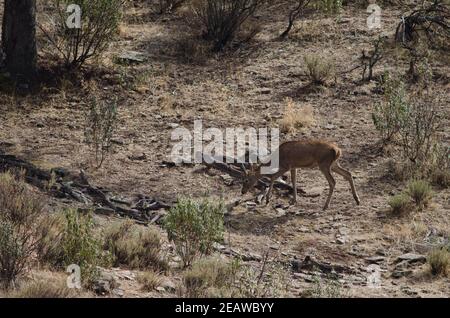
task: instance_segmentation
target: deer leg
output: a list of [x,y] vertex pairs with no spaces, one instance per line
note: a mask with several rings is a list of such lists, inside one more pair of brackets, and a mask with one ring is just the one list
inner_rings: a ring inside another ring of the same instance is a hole
[[350,183],[352,193],[357,205],[360,205],[360,200],[355,187],[353,177],[350,171],[343,169],[339,164],[335,162],[332,166],[331,168],[332,170],[340,175]]
[[329,194],[327,200],[323,209],[324,210],[328,209],[335,186],[336,182],[331,173],[331,166],[327,164],[321,164],[319,167],[322,173],[323,173],[327,180],[329,184]]
[[297,201],[297,188],[296,177],[297,171],[294,167],[294,169],[291,169],[291,180],[293,188],[293,203],[295,204]]
[[278,178],[286,173],[286,170],[279,170],[277,173],[273,174],[270,178],[270,184],[268,192],[267,190],[266,199],[266,204],[268,204],[271,198],[272,193],[275,180],[279,179]]

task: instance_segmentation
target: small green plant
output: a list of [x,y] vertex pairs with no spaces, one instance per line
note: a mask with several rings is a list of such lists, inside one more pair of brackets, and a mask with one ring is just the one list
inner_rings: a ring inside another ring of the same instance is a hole
[[315,55],[313,56],[306,56],[304,59],[307,69],[307,75],[312,83],[316,85],[325,85],[328,79],[331,78],[334,73],[334,64],[329,60],[327,60],[319,56]]
[[86,122],[84,134],[85,134],[85,141],[91,148],[94,153],[96,166],[98,169],[102,166],[107,154],[111,152],[113,135],[116,128],[117,120],[117,101],[112,102],[100,101],[95,97],[93,97],[90,102],[90,109],[86,116]]
[[432,275],[437,276],[447,276],[449,271],[450,265],[450,253],[448,249],[444,247],[445,248],[439,248],[434,250],[430,252],[427,259]]
[[102,250],[100,241],[94,235],[94,225],[92,216],[89,214],[84,215],[75,210],[70,209],[65,212],[66,224],[62,237],[63,263],[65,267],[74,264],[80,266],[82,282],[88,287],[99,275],[97,266],[108,265],[108,258]]
[[427,181],[423,180],[412,180],[408,185],[407,192],[411,198],[412,198],[416,205],[420,207],[426,206],[429,202],[432,197],[432,189],[430,185]]
[[176,251],[181,258],[185,266],[189,266],[197,255],[206,255],[211,253],[214,242],[222,242],[224,229],[223,224],[223,217],[225,210],[224,204],[220,203],[216,204],[206,200],[199,202],[189,199],[179,199],[176,205],[171,209],[166,218],[164,226],[168,233],[169,240],[174,242]]
[[169,268],[166,261],[161,255],[161,241],[160,236],[156,230],[137,226],[133,221],[129,220],[111,226],[105,233],[104,249],[110,251],[113,257],[113,262],[114,266],[124,265],[134,269],[152,269],[156,271],[165,271]]
[[410,207],[411,202],[410,198],[407,194],[403,193],[401,193],[390,198],[388,202],[388,203],[391,208],[393,213],[397,215],[400,215],[408,211]]

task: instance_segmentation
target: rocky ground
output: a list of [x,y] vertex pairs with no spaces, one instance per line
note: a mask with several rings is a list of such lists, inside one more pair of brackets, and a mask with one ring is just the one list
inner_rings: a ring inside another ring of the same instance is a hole
[[[342,165],[352,171],[362,204],[356,207],[346,181],[339,177],[330,209],[322,211],[329,185],[318,170],[301,170],[297,182],[309,195],[299,197],[297,205],[289,205],[289,195],[277,190],[268,206],[244,202],[227,214],[225,242],[216,249],[226,257],[240,255],[247,265],[259,270],[267,253],[269,263],[279,266],[280,282],[289,297],[301,297],[319,285],[323,293],[353,297],[450,297],[449,278],[433,278],[429,273],[424,255],[436,245],[448,242],[450,231],[450,190],[436,188],[431,207],[401,218],[390,216],[387,199],[404,188],[405,183],[395,179],[389,169],[390,155],[380,150],[379,137],[370,118],[373,105],[381,99],[376,81],[361,83],[359,71],[338,76],[326,87],[317,90],[309,88],[303,57],[308,54],[321,54],[332,60],[339,74],[357,65],[359,53],[381,34],[392,39],[403,8],[389,6],[383,11],[381,31],[368,31],[366,24],[367,13],[364,7],[346,6],[338,18],[314,13],[298,23],[289,39],[281,42],[277,37],[286,25],[286,5],[272,4],[269,11],[259,13],[255,21],[262,23],[262,30],[253,41],[232,54],[201,56],[201,63],[187,63],[179,47],[188,32],[183,29],[183,10],[177,14],[160,16],[151,12],[151,8],[138,5],[127,9],[118,42],[112,46],[100,69],[85,77],[80,85],[61,80],[56,88],[50,84],[37,95],[23,97],[7,94],[1,94],[0,139],[4,152],[16,155],[44,169],[62,167],[71,171],[86,170],[93,184],[107,188],[129,199],[141,194],[171,203],[179,196],[222,198],[227,203],[240,198],[241,183],[216,170],[205,171],[201,165],[167,165],[173,144],[169,138],[174,127],[192,128],[194,119],[202,119],[205,127],[277,127],[286,107],[286,98],[291,98],[298,110],[310,104],[314,112],[314,122],[311,126],[283,135],[283,139],[321,138],[337,143],[343,150]],[[100,98],[119,97],[119,128],[116,134],[114,152],[100,170],[93,170],[89,164],[89,151],[83,142],[84,114],[87,108],[85,98],[95,87]],[[177,287],[181,282],[181,271],[173,269],[159,289],[151,293],[143,293],[136,278],[137,273],[126,269],[105,270],[107,278],[116,280],[118,284],[110,296],[123,297],[162,297],[177,296]],[[439,107],[441,112],[449,114],[450,83],[448,54],[433,62],[435,86],[446,99]],[[387,69],[405,73],[409,62],[400,55],[388,55],[376,68],[376,76]],[[130,51],[141,52],[144,62],[124,66],[114,63],[114,57]],[[48,199],[53,210],[75,205],[73,200]],[[368,286],[368,282],[374,264],[380,268],[379,286]],[[160,231],[173,262],[178,261],[163,230],[157,225],[150,225]],[[97,215],[96,220],[102,227],[117,217]],[[450,141],[448,121],[442,132],[445,140]],[[253,198],[249,193],[244,199]]]

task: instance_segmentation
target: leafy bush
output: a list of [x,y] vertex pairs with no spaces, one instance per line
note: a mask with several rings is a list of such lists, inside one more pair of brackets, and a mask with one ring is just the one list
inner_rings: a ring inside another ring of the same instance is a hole
[[432,191],[431,187],[427,181],[421,180],[414,180],[409,183],[408,187],[407,192],[413,200],[414,201],[416,205],[421,206],[421,207],[427,205],[432,196]]
[[15,176],[10,172],[0,174],[0,279],[0,283],[7,289],[13,285],[17,277],[23,275],[27,270],[37,249],[36,247],[41,239],[39,230],[41,222],[41,216],[44,212],[42,199],[30,192],[23,178],[23,175]]
[[325,85],[327,80],[333,76],[334,70],[334,66],[332,62],[327,60],[319,56],[315,55],[313,56],[306,56],[304,59],[307,69],[307,75],[312,83],[316,85]]
[[180,199],[176,205],[171,209],[166,218],[164,226],[168,233],[169,240],[174,242],[176,251],[182,259],[185,266],[189,266],[195,257],[199,254],[203,255],[208,254],[212,251],[213,243],[221,241],[223,238],[224,227],[223,226],[223,216],[225,209],[223,203],[215,204],[205,200],[201,202],[197,202],[189,199]]
[[425,164],[430,157],[436,138],[436,134],[440,124],[440,120],[438,116],[438,112],[434,108],[432,103],[429,98],[415,101],[409,104],[403,117],[400,127],[400,144],[402,148],[403,157],[408,159],[412,162],[421,165]]
[[399,215],[405,213],[410,207],[411,200],[410,200],[409,196],[404,193],[401,193],[390,198],[388,202],[394,214]]
[[92,217],[90,214],[83,215],[75,210],[68,210],[65,212],[66,226],[63,233],[61,242],[63,253],[63,265],[68,266],[72,264],[75,264],[79,266],[81,270],[81,278],[83,283],[88,286],[99,276],[97,266],[108,265],[108,257],[102,250],[101,242],[94,235],[94,225]]
[[435,276],[443,275],[441,276],[447,276],[450,266],[450,253],[448,249],[446,248],[440,248],[433,250],[428,256],[427,261],[429,265],[431,273]]
[[[73,69],[82,66],[88,59],[100,56],[107,48],[117,33],[122,14],[122,8],[123,0],[53,0],[54,11],[48,22],[52,25],[47,29],[41,27],[49,43],[62,57],[66,66]],[[77,5],[81,8],[80,23],[79,27],[76,24],[76,19],[72,19],[71,14],[66,12],[69,5]]]
[[185,288],[186,296],[191,298],[210,297],[214,294],[220,293],[220,290],[226,288],[232,288],[238,269],[237,263],[233,263],[229,264],[225,261],[217,257],[213,257],[209,258],[203,259],[193,263],[192,268],[186,271],[183,276],[183,283]]
[[110,251],[113,257],[113,262],[115,266],[124,265],[128,266],[133,269],[152,269],[158,271],[164,271],[168,269],[168,264],[161,255],[161,240],[159,235],[156,230],[139,227],[130,220],[112,226],[105,232],[105,242],[104,249]]
[[222,50],[235,39],[240,29],[247,20],[256,10],[261,0],[196,0],[193,5],[193,12],[196,19],[203,29],[203,37],[213,43],[214,50],[218,51]]
[[392,77],[386,72],[383,77],[383,82],[382,86],[384,93],[384,100],[382,103],[376,104],[372,116],[373,121],[376,128],[379,132],[383,141],[388,142],[392,140],[399,132],[402,126],[408,108],[408,104],[405,91],[404,84],[401,80]]
[[90,102],[90,108],[88,113],[86,116],[86,124],[84,133],[85,135],[85,141],[91,148],[94,153],[96,166],[98,169],[102,166],[107,154],[111,151],[113,134],[116,128],[117,120],[117,105],[116,101],[110,102],[104,101],[100,101],[96,98],[94,96]]

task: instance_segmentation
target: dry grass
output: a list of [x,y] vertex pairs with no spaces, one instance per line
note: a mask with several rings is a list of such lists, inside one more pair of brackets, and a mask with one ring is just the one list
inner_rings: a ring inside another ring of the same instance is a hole
[[155,289],[161,285],[162,281],[163,278],[158,273],[151,271],[140,273],[137,278],[138,282],[142,285],[142,290],[146,292],[150,292],[155,290]]
[[222,289],[228,287],[233,283],[234,273],[233,267],[222,259],[215,257],[209,257],[198,261],[193,264],[191,269],[186,271],[183,276],[183,280],[185,291],[187,297],[207,297],[218,292]]
[[432,251],[428,256],[428,259],[427,259],[431,274],[435,276],[447,276],[449,271],[450,265],[450,255],[449,251],[445,248],[440,248],[442,249],[437,249]]
[[168,269],[168,264],[161,254],[161,239],[159,233],[154,229],[145,228],[134,224],[131,220],[111,225],[106,231],[104,235],[105,241],[105,249],[110,251],[114,258],[113,262],[115,266],[123,265],[135,269],[153,269],[159,271],[164,271]]
[[283,133],[295,133],[299,129],[305,128],[310,126],[314,124],[314,113],[313,109],[311,105],[306,105],[300,108],[296,107],[295,103],[291,98],[287,98],[286,103],[285,110],[282,118],[280,121],[280,128]]
[[18,289],[14,290],[7,294],[7,297],[16,298],[71,298],[76,296],[75,291],[67,287],[66,281],[67,275],[51,272],[47,272],[45,273],[41,273],[31,280],[24,282]]

